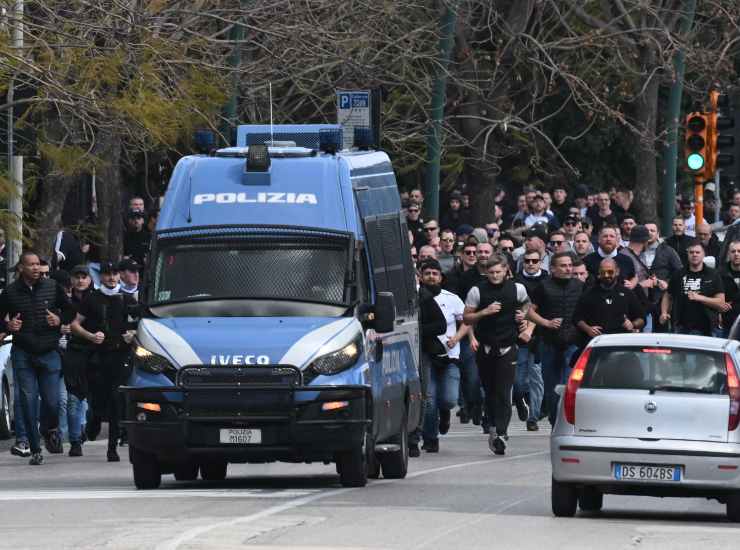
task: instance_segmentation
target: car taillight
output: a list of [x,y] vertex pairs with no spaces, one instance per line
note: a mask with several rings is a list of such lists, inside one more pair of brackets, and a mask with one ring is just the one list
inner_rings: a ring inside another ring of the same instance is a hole
[[740,380],[732,357],[728,354],[725,355],[726,360],[727,382],[730,401],[728,428],[729,431],[736,430],[740,422]]
[[592,348],[586,348],[576,362],[567,383],[564,399],[564,413],[566,421],[571,424],[575,424],[575,413],[576,393],[582,381],[587,363],[588,363]]

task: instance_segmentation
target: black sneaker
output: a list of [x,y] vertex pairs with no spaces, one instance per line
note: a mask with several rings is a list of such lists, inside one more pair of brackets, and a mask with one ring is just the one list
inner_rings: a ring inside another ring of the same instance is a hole
[[418,446],[418,444],[409,444],[409,457],[411,457],[415,458],[420,456],[420,450]]
[[482,412],[481,407],[474,407],[471,413],[471,420],[473,424],[477,426],[481,425],[482,419]]
[[442,409],[439,412],[440,419],[439,422],[439,433],[445,435],[443,434],[447,434],[450,428],[451,420],[451,411]]
[[519,397],[519,398],[515,400],[515,404],[519,420],[523,422],[527,420],[529,415],[529,410],[527,405],[525,402],[523,397]]
[[110,462],[120,462],[120,458],[116,450],[114,449],[109,449],[107,452],[107,461]]
[[483,416],[483,418],[480,425],[484,434],[489,434],[490,432],[491,425],[487,418]]
[[536,421],[531,420],[527,421],[526,426],[527,431],[538,431],[539,427]]
[[468,424],[470,421],[470,416],[467,412],[467,410],[463,408],[458,411],[457,416],[459,416],[460,422],[462,424]]
[[63,454],[63,446],[60,434],[58,429],[54,429],[47,432],[44,437],[45,442],[45,446],[47,450],[50,454]]
[[501,437],[497,436],[492,432],[489,436],[489,448],[494,454],[499,455],[504,455],[505,453],[506,445],[504,441]]
[[102,427],[100,417],[96,416],[92,416],[85,426],[85,431],[88,441],[95,441],[100,433]]
[[439,453],[439,440],[437,439],[424,440],[424,444],[422,447],[426,452],[431,453]]
[[82,444],[79,442],[72,442],[71,447],[68,453],[70,457],[79,457],[83,456],[82,448]]
[[10,450],[11,454],[21,457],[31,457],[31,451],[28,442],[24,441],[20,441],[13,445]]
[[31,457],[29,461],[29,465],[42,465],[44,460],[41,452],[36,452],[38,453],[32,453]]

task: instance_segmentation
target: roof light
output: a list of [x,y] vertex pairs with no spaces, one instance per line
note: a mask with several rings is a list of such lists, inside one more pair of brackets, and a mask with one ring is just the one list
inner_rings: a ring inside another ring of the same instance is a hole
[[319,132],[319,149],[323,152],[333,154],[340,150],[343,142],[343,135],[341,129],[321,129]]
[[213,150],[215,145],[215,134],[210,130],[200,129],[202,130],[196,130],[194,136],[194,142],[196,150],[200,153],[207,154]]
[[663,348],[642,348],[641,352],[646,353],[667,354],[671,354],[672,350],[671,349]]
[[246,167],[246,172],[268,172],[270,165],[270,157],[267,145],[261,144],[250,145],[248,152]]
[[369,150],[375,145],[371,128],[367,127],[354,127],[354,144],[357,149],[362,150]]

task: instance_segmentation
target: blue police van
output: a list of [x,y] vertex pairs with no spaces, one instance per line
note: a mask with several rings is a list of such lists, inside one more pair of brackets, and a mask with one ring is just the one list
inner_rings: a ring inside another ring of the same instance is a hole
[[390,160],[385,153],[366,149],[340,152],[341,130],[332,125],[239,127],[236,146],[182,158],[174,170],[152,240],[142,315],[131,355],[132,375],[123,392],[126,404],[125,422],[135,485],[141,489],[158,488],[163,474],[173,473],[177,480],[223,480],[229,463],[296,462],[335,462],[343,486],[364,486],[370,477],[404,478],[408,462],[408,433],[420,423],[422,399],[419,372],[419,338],[417,293],[407,229]]

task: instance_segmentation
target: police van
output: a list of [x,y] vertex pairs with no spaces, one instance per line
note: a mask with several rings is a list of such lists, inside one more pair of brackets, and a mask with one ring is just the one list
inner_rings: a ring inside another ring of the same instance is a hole
[[343,486],[364,486],[368,477],[405,478],[408,460],[408,433],[420,423],[422,398],[419,374],[419,344],[417,291],[407,230],[391,162],[385,153],[368,149],[339,151],[342,131],[333,125],[239,127],[236,146],[182,158],[173,172],[152,240],[142,316],[131,356],[132,375],[124,392],[130,456],[136,488],[158,488],[163,474],[173,473],[177,480],[224,480],[229,463],[298,462],[335,463]]

